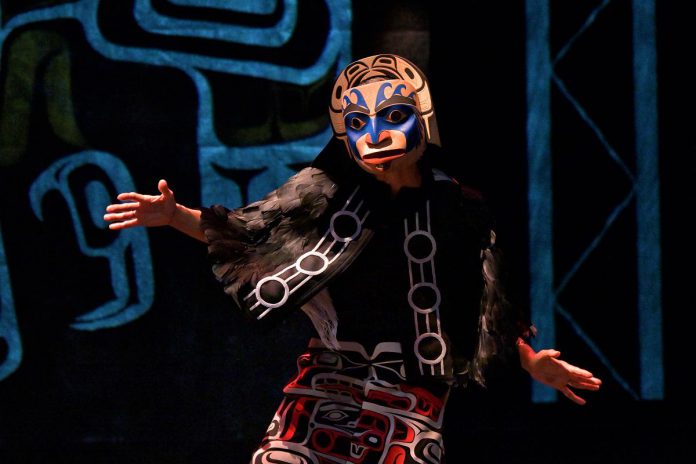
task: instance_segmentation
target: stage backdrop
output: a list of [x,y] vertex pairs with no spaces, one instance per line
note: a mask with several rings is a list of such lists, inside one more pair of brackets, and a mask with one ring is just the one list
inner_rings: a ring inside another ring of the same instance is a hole
[[[686,278],[676,272],[676,261],[693,262],[693,254],[677,246],[689,197],[678,187],[695,173],[682,167],[682,159],[694,156],[693,117],[683,116],[694,101],[689,76],[680,65],[694,35],[683,28],[688,12],[650,0],[459,2],[455,7],[415,1],[285,0],[0,0],[0,461],[5,462],[246,462],[273,414],[283,385],[294,372],[294,360],[313,330],[301,312],[271,327],[250,325],[213,280],[203,245],[166,228],[110,231],[102,219],[105,206],[124,190],[155,194],[158,179],[167,179],[179,202],[192,207],[221,203],[233,208],[259,198],[311,161],[331,136],[326,110],[334,75],[353,58],[387,51],[409,57],[430,76],[450,173],[484,192],[498,218],[498,235],[514,272],[512,296],[529,310],[540,332],[536,348],[553,347],[605,380],[601,393],[586,395],[592,404],[581,410],[517,373],[501,372],[486,390],[453,397],[447,433],[453,460],[484,457],[526,463],[541,457],[558,463],[606,456],[660,459],[680,456],[685,417],[661,424],[685,396],[680,365],[688,359],[674,345],[688,331],[678,315],[687,294]],[[558,455],[578,440],[594,442],[569,458]],[[609,434],[593,435],[597,422],[603,422]],[[611,435],[629,429],[632,439]]]

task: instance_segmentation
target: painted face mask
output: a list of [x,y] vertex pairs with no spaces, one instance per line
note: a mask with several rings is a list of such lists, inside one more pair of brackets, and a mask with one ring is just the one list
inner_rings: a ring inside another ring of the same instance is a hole
[[348,89],[343,94],[343,117],[349,150],[356,160],[376,167],[385,166],[394,161],[417,151],[417,157],[422,152],[424,136],[424,128],[417,102],[415,90],[411,84],[402,80],[388,80],[375,82]]
[[330,109],[330,114],[335,137],[344,141],[349,152],[362,167],[368,170],[388,168],[392,162],[412,162],[422,155],[426,142],[440,145],[435,115],[426,78],[418,68],[407,60],[395,55],[376,55],[353,62],[344,69],[335,81]]

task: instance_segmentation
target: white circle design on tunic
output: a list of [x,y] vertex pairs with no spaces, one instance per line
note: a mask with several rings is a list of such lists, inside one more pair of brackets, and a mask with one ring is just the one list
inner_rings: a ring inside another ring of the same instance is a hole
[[[343,243],[354,240],[361,232],[362,228],[361,222],[358,216],[354,212],[350,211],[338,211],[331,216],[330,227],[330,232],[334,239],[339,242]],[[355,223],[355,232],[350,236],[345,237],[338,235],[335,226],[335,220],[342,216],[346,216],[351,218]]]
[[[312,276],[320,274],[326,270],[329,264],[328,258],[324,255],[315,251],[309,251],[299,257],[295,265],[296,269],[304,274]],[[320,259],[322,264],[319,269],[306,269],[302,267],[303,261],[311,257],[315,257]]]
[[[430,365],[434,365],[440,363],[444,358],[446,353],[446,349],[444,340],[441,335],[436,333],[430,332],[425,332],[417,337],[414,343],[414,351],[416,355],[420,362]],[[426,358],[420,353],[419,346],[420,342],[427,338],[432,338],[436,339],[439,345],[440,349],[440,355],[436,358],[431,360]]]
[[[420,264],[430,261],[434,257],[436,250],[436,243],[434,237],[429,233],[421,230],[417,230],[408,234],[404,241],[404,251],[408,258],[414,262]],[[423,236],[427,238],[430,243],[430,249],[425,257],[417,258],[413,255],[409,249],[409,244],[413,238],[417,236]]]
[[[288,300],[289,296],[289,288],[286,282],[282,279],[278,277],[274,276],[270,276],[264,278],[259,281],[255,289],[256,299],[264,306],[268,308],[274,308],[282,306]],[[283,288],[284,292],[283,296],[280,301],[274,303],[268,302],[261,297],[261,287],[271,281],[275,281],[281,284]]]
[[[436,310],[439,306],[441,300],[441,296],[438,288],[434,284],[425,282],[422,282],[415,285],[409,290],[408,295],[408,302],[412,309],[419,313],[423,314],[427,314],[431,313]],[[417,291],[422,288],[430,289],[434,292],[435,300],[430,307],[423,308],[417,305],[413,299],[413,294]]]

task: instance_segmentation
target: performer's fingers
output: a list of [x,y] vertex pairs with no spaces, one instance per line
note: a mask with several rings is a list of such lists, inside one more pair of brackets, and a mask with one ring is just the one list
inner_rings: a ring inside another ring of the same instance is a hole
[[575,366],[569,365],[569,367],[572,373],[586,378],[592,378],[593,374],[590,372],[584,369]]
[[136,208],[140,206],[140,203],[136,202],[131,202],[129,203],[111,204],[106,207],[106,212],[119,212],[131,210]]
[[129,228],[138,225],[138,220],[136,219],[132,219],[124,221],[109,224],[109,229],[114,230],[119,230]]
[[584,376],[572,375],[571,377],[573,382],[584,383],[600,386],[603,382],[601,380],[595,377],[589,377],[589,378]]
[[601,385],[602,383],[603,382],[599,379],[594,377],[588,377],[577,375],[572,375],[571,373],[570,380],[579,383],[584,383],[596,385]]
[[146,201],[148,196],[144,195],[134,192],[126,192],[124,193],[120,193],[117,197],[117,199],[122,201],[126,200],[137,201]]
[[571,381],[567,383],[570,387],[575,388],[593,391],[595,391],[599,390],[600,386],[600,385],[592,383],[575,381]]
[[542,356],[546,356],[554,358],[558,358],[559,357],[561,353],[558,351],[554,349],[543,349],[545,350],[541,350],[538,354]]
[[158,183],[158,189],[162,194],[164,197],[168,198],[172,196],[173,196],[173,191],[168,187],[168,183],[165,179],[161,179]]
[[129,219],[134,218],[136,214],[135,211],[126,211],[128,212],[118,213],[111,213],[105,214],[103,218],[104,218],[105,221],[121,221]]
[[586,401],[582,398],[578,396],[567,386],[566,386],[561,389],[562,394],[563,393],[569,399],[577,404],[582,405],[586,404]]

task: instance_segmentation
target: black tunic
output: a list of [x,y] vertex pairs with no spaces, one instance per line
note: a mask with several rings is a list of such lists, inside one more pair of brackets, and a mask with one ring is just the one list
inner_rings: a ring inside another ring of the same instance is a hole
[[202,221],[215,274],[242,310],[255,319],[279,317],[285,312],[320,299],[325,307],[328,293],[330,310],[316,313],[313,318],[323,340],[313,339],[308,350],[298,358],[298,373],[284,389],[285,396],[259,449],[254,454],[253,462],[440,462],[444,453],[441,432],[445,404],[452,384],[465,384],[470,378],[483,383],[483,370],[488,359],[513,353],[515,339],[528,336],[532,326],[507,302],[496,275],[498,256],[493,244],[492,221],[478,193],[462,187],[439,171],[421,165],[422,187],[403,189],[393,198],[386,187],[367,174],[320,163],[302,171],[260,202],[232,211],[220,206],[202,209]]

